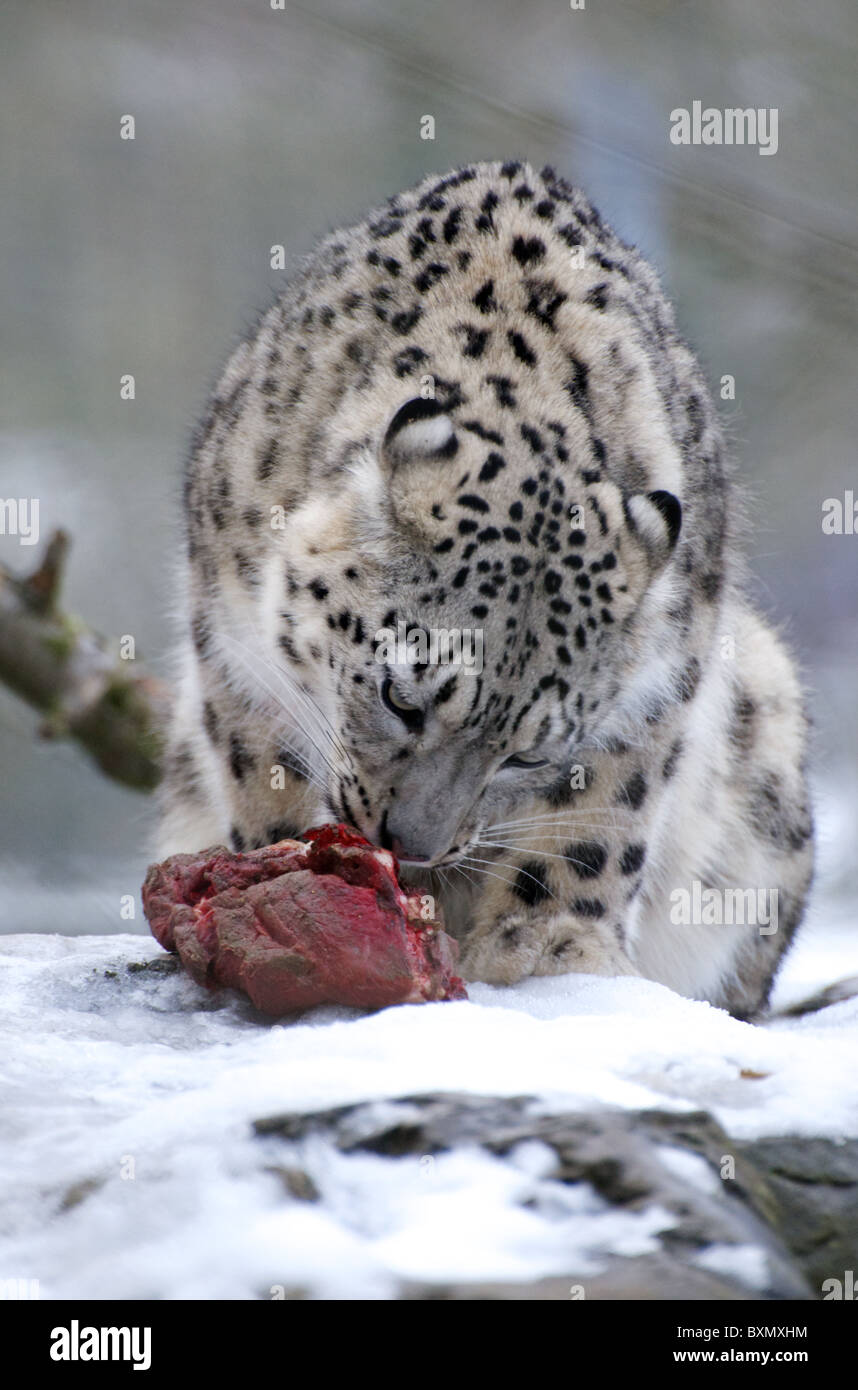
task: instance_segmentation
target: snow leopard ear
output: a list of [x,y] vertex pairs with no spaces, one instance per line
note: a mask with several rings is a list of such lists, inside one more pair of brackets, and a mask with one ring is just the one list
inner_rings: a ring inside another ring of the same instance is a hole
[[392,468],[411,459],[420,460],[452,457],[458,449],[458,439],[451,419],[441,404],[434,399],[418,397],[408,401],[396,410],[386,429],[382,447],[382,457]]
[[635,494],[628,498],[625,504],[626,514],[631,527],[649,554],[655,568],[660,568],[669,558],[677,543],[682,523],[682,507],[678,498],[668,491],[657,490],[652,492]]

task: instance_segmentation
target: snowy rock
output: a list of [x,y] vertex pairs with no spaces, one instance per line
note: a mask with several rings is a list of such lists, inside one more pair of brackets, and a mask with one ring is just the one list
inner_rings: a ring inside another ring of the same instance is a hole
[[[619,1230],[593,1250],[582,1246],[581,1227],[567,1249],[566,1283],[580,1282],[585,1292],[595,1281],[597,1297],[644,1298],[687,1297],[685,1280],[697,1267],[721,1277],[702,1297],[792,1299],[813,1297],[782,1236],[768,1226],[764,1214],[771,1201],[765,1173],[747,1165],[746,1146],[735,1146],[706,1112],[679,1115],[666,1111],[545,1113],[546,1106],[534,1097],[494,1098],[435,1094],[333,1109],[327,1112],[267,1117],[254,1125],[258,1135],[283,1140],[293,1161],[314,1167],[322,1141],[343,1154],[371,1153],[388,1160],[411,1156],[433,1165],[435,1156],[475,1147],[515,1164],[520,1150],[537,1145],[549,1161],[542,1161],[523,1201],[534,1211],[547,1212],[556,1204],[558,1188],[592,1194],[595,1210],[625,1216],[662,1212],[659,1248],[624,1244]],[[460,1283],[423,1293],[432,1297],[468,1297]],[[858,1173],[858,1147],[853,1159]]]
[[470,1001],[391,1008],[375,1014],[329,1007],[273,1025],[240,996],[199,988],[145,936],[71,937],[37,935],[1,937],[0,1100],[6,1138],[0,1150],[0,1281],[38,1279],[43,1298],[755,1298],[818,1297],[822,1278],[842,1277],[857,1246],[858,1096],[854,1085],[858,1000],[844,999],[811,1015],[755,1028],[648,981],[571,976],[531,980],[509,989],[473,985]]

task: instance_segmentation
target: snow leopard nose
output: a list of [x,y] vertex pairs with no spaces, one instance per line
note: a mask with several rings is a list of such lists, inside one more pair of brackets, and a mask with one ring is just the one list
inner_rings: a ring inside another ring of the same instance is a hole
[[391,849],[394,855],[399,861],[407,861],[413,863],[423,863],[428,862],[428,855],[414,853],[403,846],[400,840],[395,835],[392,839]]
[[459,827],[481,784],[482,772],[481,750],[469,750],[452,741],[447,746],[434,748],[430,757],[412,757],[404,771],[397,765],[392,777],[391,798],[379,819],[376,843],[390,849],[402,860],[418,865],[430,865],[440,861],[457,838]]
[[404,860],[415,863],[427,862],[429,856],[422,853],[414,852],[403,843],[399,836],[391,832],[388,826],[388,814],[386,810],[382,817],[378,833],[378,842],[381,848],[390,850],[398,860]]

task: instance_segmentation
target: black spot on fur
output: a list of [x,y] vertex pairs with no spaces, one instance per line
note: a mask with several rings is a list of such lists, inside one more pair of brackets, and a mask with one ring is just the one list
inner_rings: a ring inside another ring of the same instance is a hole
[[590,405],[588,391],[588,380],[589,370],[586,364],[575,358],[570,356],[570,362],[572,369],[572,374],[565,387],[575,404],[589,417]]
[[607,857],[607,850],[600,844],[595,842],[584,841],[571,843],[564,851],[564,856],[569,860],[579,879],[585,880],[597,877],[602,873]]
[[576,898],[571,904],[571,910],[581,916],[593,919],[598,919],[603,917],[606,912],[605,904],[600,900],[596,899]]
[[609,294],[607,282],[602,282],[591,288],[585,296],[583,302],[600,311],[604,310],[609,300]]
[[443,234],[445,242],[449,244],[455,241],[460,229],[462,214],[462,207],[456,207],[450,211],[443,225]]
[[693,699],[699,685],[701,674],[701,666],[698,658],[692,657],[686,665],[681,675],[679,685],[679,697],[682,702],[688,702]]
[[248,751],[237,733],[233,732],[230,736],[229,745],[229,764],[232,775],[238,781],[243,781],[245,774],[255,768],[256,760]]
[[529,287],[529,296],[525,312],[540,322],[543,326],[552,331],[556,330],[555,318],[560,307],[569,297],[559,290],[553,281],[531,281]]
[[756,704],[745,691],[740,691],[736,697],[733,708],[732,718],[729,730],[729,738],[734,747],[739,754],[746,754],[754,743],[757,709]]
[[402,378],[413,373],[421,364],[427,360],[427,354],[421,349],[415,346],[410,346],[397,353],[393,360],[394,370],[398,378]]
[[678,761],[681,755],[683,746],[681,738],[674,741],[662,768],[662,775],[665,780],[669,780],[674,775]]
[[699,589],[702,596],[707,602],[714,602],[720,594],[723,584],[723,575],[718,569],[701,574],[699,578]]
[[298,826],[291,820],[282,820],[267,827],[265,832],[266,844],[275,844],[283,840],[297,839],[298,833]]
[[545,255],[546,250],[545,243],[538,238],[526,238],[517,235],[513,241],[511,249],[515,259],[523,266],[542,259]]
[[265,481],[271,477],[279,461],[279,448],[278,441],[272,437],[257,456],[256,467],[256,474],[259,481]]
[[535,906],[549,897],[550,893],[545,872],[538,860],[530,860],[524,862],[521,866],[512,887],[516,896],[529,906]]
[[479,473],[478,478],[479,482],[489,482],[506,466],[506,462],[502,456],[493,450],[488,455]]
[[639,809],[645,799],[647,792],[647,782],[642,772],[637,770],[620,789],[617,798],[617,804],[626,805],[635,810]]
[[483,313],[489,313],[495,311],[498,306],[493,296],[494,286],[493,280],[487,280],[473,298],[473,304]]
[[471,325],[463,323],[456,326],[466,339],[462,350],[465,357],[477,359],[483,355],[490,336],[489,330],[481,330]]
[[196,614],[192,620],[191,629],[193,645],[198,654],[202,657],[206,655],[210,647],[211,639],[211,631],[207,620],[202,614]]
[[637,843],[627,845],[621,857],[619,865],[621,874],[630,875],[636,872],[642,867],[646,854],[646,849],[645,845]]
[[398,231],[400,224],[399,220],[391,216],[383,218],[369,228],[370,235],[377,239],[382,239],[388,237]]
[[275,764],[279,765],[301,780],[306,780],[307,774],[306,768],[300,757],[291,749],[284,744],[277,749],[275,757]]
[[568,807],[574,800],[580,791],[572,788],[569,776],[564,775],[557,779],[545,792],[545,798],[548,804],[552,809]]
[[517,400],[512,390],[513,382],[507,377],[492,375],[485,378],[487,384],[493,387],[499,405],[508,408],[516,408]]
[[488,442],[494,443],[498,445],[503,445],[504,441],[502,436],[497,432],[486,428],[477,421],[462,421],[461,427]]
[[170,752],[167,758],[166,774],[177,789],[190,800],[197,801],[202,800],[202,792],[199,769],[192,749],[188,743],[182,743]]
[[459,505],[481,513],[488,513],[490,510],[489,504],[480,496],[473,494],[462,494],[457,500]]
[[415,278],[414,284],[419,293],[424,293],[431,289],[439,280],[449,273],[449,267],[442,263],[432,262]]
[[705,424],[705,415],[701,398],[697,394],[693,393],[687,398],[686,407],[689,424],[688,436],[691,443],[696,445],[700,442]]
[[576,247],[583,243],[583,234],[580,228],[573,223],[569,223],[564,226],[557,229],[558,234],[570,249]]
[[453,675],[436,691],[434,702],[436,706],[446,703],[454,693],[458,683],[458,679],[457,675]]
[[770,840],[779,847],[785,850],[797,851],[803,848],[812,835],[812,819],[808,807],[802,804],[797,807],[783,801],[783,783],[779,775],[773,772],[764,775],[751,786],[748,795],[748,807],[752,823],[757,834]]
[[507,338],[517,358],[526,365],[531,366],[535,366],[537,362],[536,354],[531,349],[522,335],[516,331],[510,330],[507,334]]
[[218,716],[213,704],[209,701],[205,701],[203,707],[203,721],[205,730],[211,742],[216,745],[218,743],[220,733]]
[[404,336],[414,328],[422,316],[422,307],[415,304],[409,311],[400,311],[391,318],[391,326],[396,333]]

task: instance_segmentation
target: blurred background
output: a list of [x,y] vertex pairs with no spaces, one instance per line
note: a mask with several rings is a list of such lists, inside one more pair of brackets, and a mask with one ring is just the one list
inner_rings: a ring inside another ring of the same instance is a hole
[[[147,668],[168,674],[181,467],[191,430],[225,358],[283,280],[268,264],[275,243],[300,256],[322,234],[424,176],[470,160],[519,157],[552,165],[584,188],[610,222],[656,263],[716,395],[722,375],[735,377],[736,396],[721,406],[737,466],[749,489],[749,556],[757,603],[780,623],[804,665],[816,727],[814,763],[822,864],[812,923],[854,922],[858,680],[858,535],[823,535],[822,503],[858,489],[855,346],[858,339],[857,8],[853,0],[588,0],[581,10],[562,0],[313,0],[276,9],[259,0],[4,0],[0,29],[0,210],[3,296],[0,413],[0,497],[39,497],[41,540],[60,524],[72,533],[65,603],[106,634],[132,634]],[[152,800],[108,782],[73,745],[39,740],[34,712],[0,689],[0,931],[145,932],[145,922],[120,919],[120,896],[138,892],[148,858]],[[769,157],[752,147],[679,147],[669,142],[670,111],[698,100],[715,107],[778,108],[779,149]],[[19,571],[33,566],[40,549],[0,535],[0,560]],[[136,376],[136,400],[120,401],[121,374]],[[135,116],[135,140],[120,140],[121,117]],[[421,140],[421,117],[434,117],[435,140]]]

